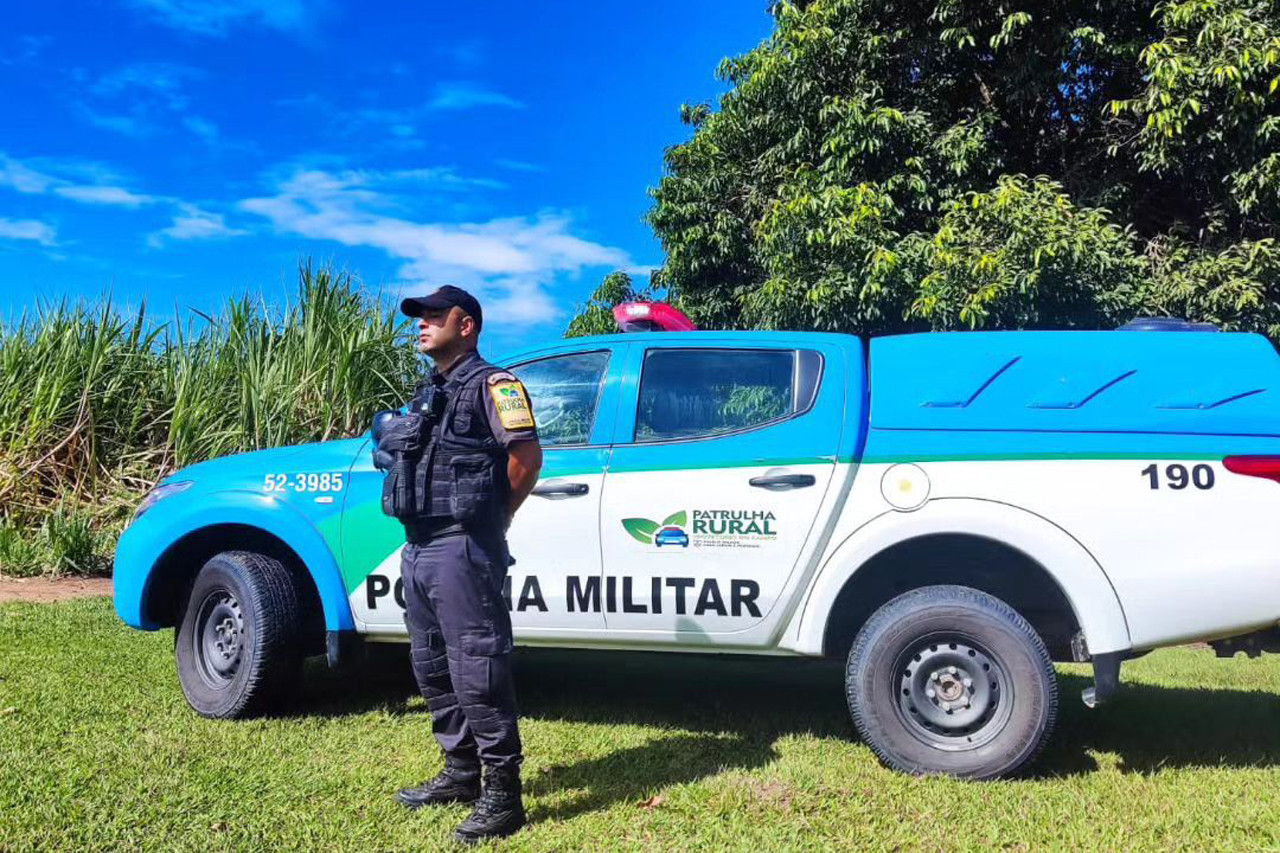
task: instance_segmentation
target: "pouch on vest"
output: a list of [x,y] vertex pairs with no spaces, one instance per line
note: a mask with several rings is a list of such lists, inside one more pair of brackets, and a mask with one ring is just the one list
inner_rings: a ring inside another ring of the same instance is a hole
[[378,452],[391,455],[392,460],[383,483],[381,499],[382,511],[387,515],[402,520],[407,520],[415,515],[414,484],[414,468],[422,450],[423,417],[415,413],[392,419],[383,430],[378,446]]
[[497,504],[495,492],[496,486],[494,475],[495,462],[488,454],[463,454],[453,456],[450,460],[450,508],[452,517],[459,523],[480,520],[489,521],[494,518]]
[[381,501],[383,514],[405,521],[412,513],[413,507],[412,482],[412,475],[406,476],[405,466],[404,462],[398,460],[388,471],[383,483]]
[[384,428],[377,449],[395,454],[400,453],[412,454],[421,450],[423,445],[423,415],[412,413],[390,419]]

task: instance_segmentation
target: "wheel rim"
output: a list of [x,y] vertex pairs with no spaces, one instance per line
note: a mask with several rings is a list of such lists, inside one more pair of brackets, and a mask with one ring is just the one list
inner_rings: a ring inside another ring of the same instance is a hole
[[223,689],[234,680],[244,656],[245,633],[243,616],[240,604],[234,595],[227,589],[215,589],[208,593],[199,606],[192,640],[194,655],[201,678],[210,688]]
[[929,746],[948,751],[961,751],[979,748],[993,739],[1002,731],[1010,716],[1013,704],[1012,684],[1000,659],[972,638],[956,634],[928,636],[911,644],[899,657],[895,671],[898,701],[896,705],[900,719],[911,734]]

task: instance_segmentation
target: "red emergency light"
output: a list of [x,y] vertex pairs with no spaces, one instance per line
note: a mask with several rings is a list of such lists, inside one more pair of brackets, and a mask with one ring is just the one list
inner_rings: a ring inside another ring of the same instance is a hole
[[1256,455],[1246,456],[1229,456],[1223,459],[1223,466],[1230,472],[1246,476],[1258,477],[1280,482],[1280,457],[1276,456]]
[[696,325],[682,312],[668,304],[660,302],[630,302],[620,304],[613,309],[613,315],[621,331],[626,332],[655,331],[691,331],[697,329]]

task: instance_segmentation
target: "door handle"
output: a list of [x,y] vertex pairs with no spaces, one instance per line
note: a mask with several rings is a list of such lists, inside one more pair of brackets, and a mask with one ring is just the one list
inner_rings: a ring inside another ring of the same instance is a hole
[[566,496],[580,496],[589,493],[589,487],[587,483],[559,482],[552,481],[544,484],[540,484],[534,487],[532,494],[545,497]]
[[749,486],[771,490],[783,490],[813,486],[816,482],[816,478],[809,474],[776,474],[772,475],[765,475],[749,478]]

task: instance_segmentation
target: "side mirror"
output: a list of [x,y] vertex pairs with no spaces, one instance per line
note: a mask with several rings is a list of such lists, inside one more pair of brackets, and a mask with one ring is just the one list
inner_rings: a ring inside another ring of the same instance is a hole
[[387,424],[393,419],[400,415],[399,410],[382,410],[373,415],[371,426],[371,434],[374,444],[380,443],[383,432]]

